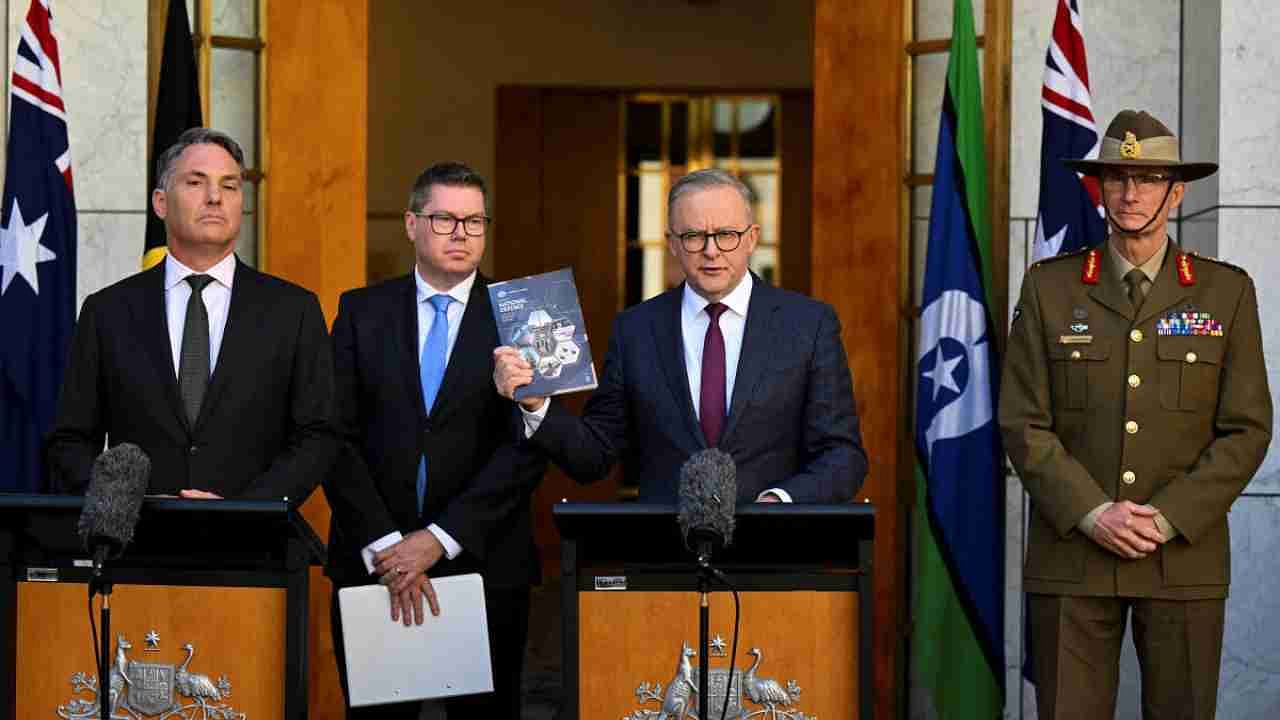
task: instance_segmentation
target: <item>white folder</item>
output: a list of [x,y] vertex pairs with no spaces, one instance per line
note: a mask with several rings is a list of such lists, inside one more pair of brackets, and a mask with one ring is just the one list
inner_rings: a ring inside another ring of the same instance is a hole
[[424,598],[424,622],[421,626],[391,621],[389,592],[383,585],[376,585],[342,588],[339,592],[350,706],[354,707],[482,693],[494,691],[482,577],[477,574],[432,578],[440,609],[440,616],[432,616]]

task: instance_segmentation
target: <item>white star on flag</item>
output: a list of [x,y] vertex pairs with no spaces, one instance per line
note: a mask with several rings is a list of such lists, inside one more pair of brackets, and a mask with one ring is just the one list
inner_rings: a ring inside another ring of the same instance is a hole
[[1069,226],[1064,224],[1057,233],[1049,237],[1044,236],[1043,216],[1038,216],[1033,247],[1033,261],[1057,255],[1062,248]]
[[35,294],[39,294],[37,264],[57,259],[56,254],[51,250],[40,243],[48,216],[47,212],[30,225],[26,225],[16,198],[15,197],[9,225],[0,229],[0,296],[5,293],[16,276],[23,276]]
[[933,382],[933,399],[936,401],[939,391],[944,388],[960,394],[960,388],[954,379],[954,370],[961,361],[961,356],[957,356],[948,360],[944,358],[940,342],[935,353],[935,364],[931,370],[923,372],[922,375]]

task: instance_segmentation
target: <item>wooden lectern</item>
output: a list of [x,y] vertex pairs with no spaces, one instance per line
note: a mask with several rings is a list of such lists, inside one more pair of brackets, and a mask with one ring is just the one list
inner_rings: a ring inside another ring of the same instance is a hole
[[[284,502],[147,498],[131,545],[107,566],[107,579],[115,585],[111,596],[113,661],[107,688],[116,709],[112,716],[140,718],[305,718],[307,713],[309,565],[323,557],[323,546],[306,522]],[[82,497],[0,494],[0,696],[0,718],[97,718],[98,685],[89,614],[97,621],[97,602],[90,610],[87,585],[91,565],[76,533]]]
[[[741,605],[740,634],[731,685],[728,676],[734,629],[734,601],[724,586],[712,585],[709,716],[719,719],[726,694],[729,699],[728,719],[870,718],[874,691],[871,656],[872,588],[871,564],[875,509],[870,505],[827,505],[757,504],[739,508],[731,545],[715,556],[715,564],[739,590]],[[560,503],[552,511],[562,537],[562,588],[564,701],[563,718],[621,718],[628,720],[696,717],[698,658],[698,596],[694,554],[685,546],[671,505]]]

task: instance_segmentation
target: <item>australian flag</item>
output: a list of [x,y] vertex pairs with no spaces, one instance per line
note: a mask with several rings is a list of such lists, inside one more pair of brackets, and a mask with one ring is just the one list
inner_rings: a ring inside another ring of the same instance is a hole
[[0,491],[35,492],[42,486],[41,438],[51,427],[75,318],[76,268],[76,219],[65,106],[63,102],[58,47],[51,26],[50,0],[32,0],[21,30],[11,81],[11,101],[6,174],[0,218]]
[[1091,98],[1079,0],[1059,0],[1047,55],[1042,91],[1042,111],[1043,123],[1039,212],[1032,254],[1032,261],[1093,246],[1105,238],[1106,228],[1096,179],[1084,176],[1065,166],[1062,159],[1097,158],[1100,141],[1091,108]]

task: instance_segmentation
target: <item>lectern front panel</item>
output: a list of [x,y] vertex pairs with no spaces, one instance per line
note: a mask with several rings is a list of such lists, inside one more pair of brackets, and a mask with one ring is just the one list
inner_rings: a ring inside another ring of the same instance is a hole
[[[769,717],[768,708],[804,713],[804,717],[856,718],[859,705],[858,629],[859,595],[851,591],[741,591],[741,626],[728,718]],[[681,695],[697,697],[687,691],[687,677],[696,689],[701,656],[684,657],[683,646],[698,652],[698,593],[690,591],[602,590],[579,592],[579,714],[580,718],[642,718],[679,704]],[[711,594],[711,716],[719,718],[725,691],[734,626],[734,603],[728,591]]]
[[[117,708],[130,707],[138,717],[154,717],[176,708],[190,708],[181,717],[206,717],[197,712],[201,706],[231,710],[248,718],[283,717],[284,701],[286,590],[270,588],[116,585],[111,598],[111,645],[114,665],[124,659],[124,674],[111,673],[108,691],[117,690]],[[86,584],[25,582],[18,584],[16,718],[77,717],[74,707],[97,703],[96,674],[90,632]],[[98,622],[98,603],[94,602],[94,623]]]

